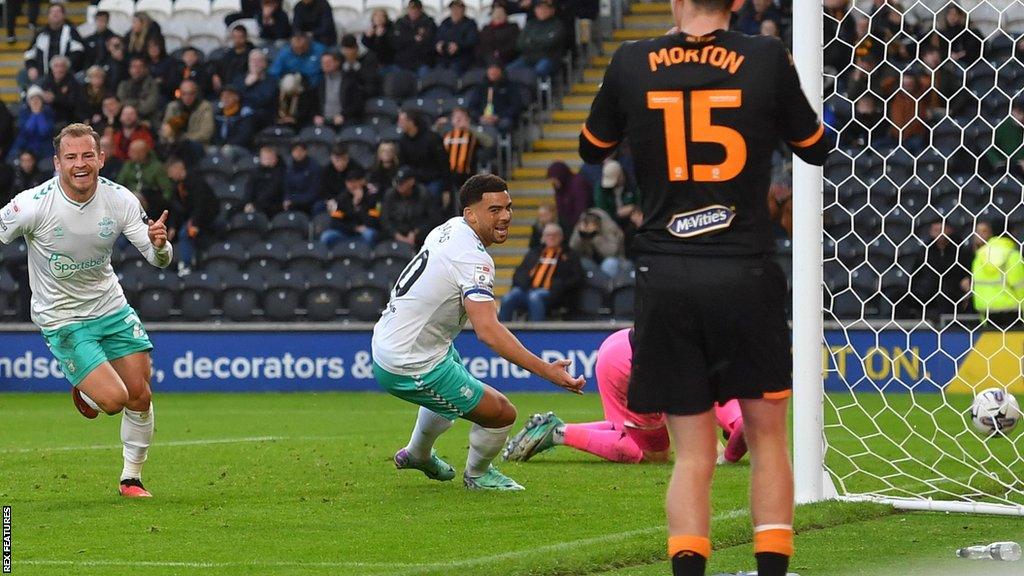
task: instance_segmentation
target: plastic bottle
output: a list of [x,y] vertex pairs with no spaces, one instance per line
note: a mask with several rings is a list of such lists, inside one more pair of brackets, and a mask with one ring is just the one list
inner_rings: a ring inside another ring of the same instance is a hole
[[957,557],[974,560],[981,559],[990,559],[1004,561],[1017,561],[1021,559],[1022,554],[1020,545],[1015,542],[998,542],[988,545],[980,545],[961,548],[956,551]]

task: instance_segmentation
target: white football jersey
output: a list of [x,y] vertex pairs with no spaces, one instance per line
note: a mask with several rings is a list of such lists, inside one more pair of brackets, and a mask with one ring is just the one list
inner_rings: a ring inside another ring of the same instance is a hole
[[438,365],[447,353],[453,340],[465,324],[466,316],[463,298],[483,302],[493,301],[494,263],[478,236],[462,217],[454,217],[429,233],[421,250],[403,271],[394,287],[388,304],[374,328],[372,343],[373,359],[384,369],[397,375],[417,375],[426,373]]
[[171,260],[170,243],[159,254],[149,239],[145,213],[138,199],[124,187],[101,177],[96,192],[88,202],[80,203],[71,200],[61,188],[58,175],[37,187],[21,192],[0,211],[0,242],[11,243],[21,236],[25,237],[28,248],[29,281],[32,294],[31,318],[43,330],[51,330],[71,323],[98,318],[116,312],[128,304],[111,265],[112,246],[122,232],[150,263],[164,268]]

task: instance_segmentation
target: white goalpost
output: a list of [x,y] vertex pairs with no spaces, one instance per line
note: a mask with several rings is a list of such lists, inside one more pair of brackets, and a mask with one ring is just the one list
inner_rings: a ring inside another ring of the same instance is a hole
[[867,0],[794,0],[793,58],[811,105],[823,112],[833,149],[823,170],[793,158],[793,249],[794,471],[798,504],[831,499],[885,503],[906,509],[1024,516],[1024,425],[1005,437],[982,438],[972,430],[969,408],[975,393],[995,386],[1020,395],[1024,390],[1024,326],[994,329],[973,306],[970,286],[976,227],[984,222],[1020,246],[1024,239],[1024,149],[1006,146],[1011,109],[1019,106],[1024,123],[1024,5],[1021,0],[889,0],[880,7]]

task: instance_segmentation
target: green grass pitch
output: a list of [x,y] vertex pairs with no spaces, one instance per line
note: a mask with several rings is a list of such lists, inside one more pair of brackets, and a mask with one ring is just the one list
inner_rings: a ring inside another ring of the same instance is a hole
[[[669,465],[618,466],[562,447],[526,463],[499,467],[528,488],[524,493],[469,493],[457,482],[433,483],[414,471],[396,471],[389,459],[407,440],[416,408],[384,394],[316,394],[156,395],[157,434],[144,475],[154,500],[124,501],[114,494],[121,463],[117,417],[86,422],[73,408],[67,395],[0,394],[0,504],[12,506],[13,575],[169,575],[173,574],[414,576],[419,575],[669,575],[664,556],[663,500]],[[802,575],[976,574],[1023,574],[1021,564],[971,563],[951,559],[955,546],[1024,537],[1024,520],[1012,517],[896,513],[885,506],[827,503],[797,509],[797,554],[791,568]],[[747,501],[747,460],[738,465],[719,468],[715,479],[712,573],[752,569]],[[553,410],[569,422],[600,419],[600,400],[594,392],[581,397],[559,394],[513,394],[522,421],[531,412]],[[460,423],[439,441],[438,451],[461,471],[466,456],[468,424]],[[849,425],[868,425],[848,411]]]

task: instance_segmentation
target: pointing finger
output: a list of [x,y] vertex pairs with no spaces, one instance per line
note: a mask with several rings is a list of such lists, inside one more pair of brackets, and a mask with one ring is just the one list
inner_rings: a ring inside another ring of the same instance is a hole
[[166,221],[169,214],[168,210],[164,210],[161,216],[157,222],[159,224],[164,224]]

